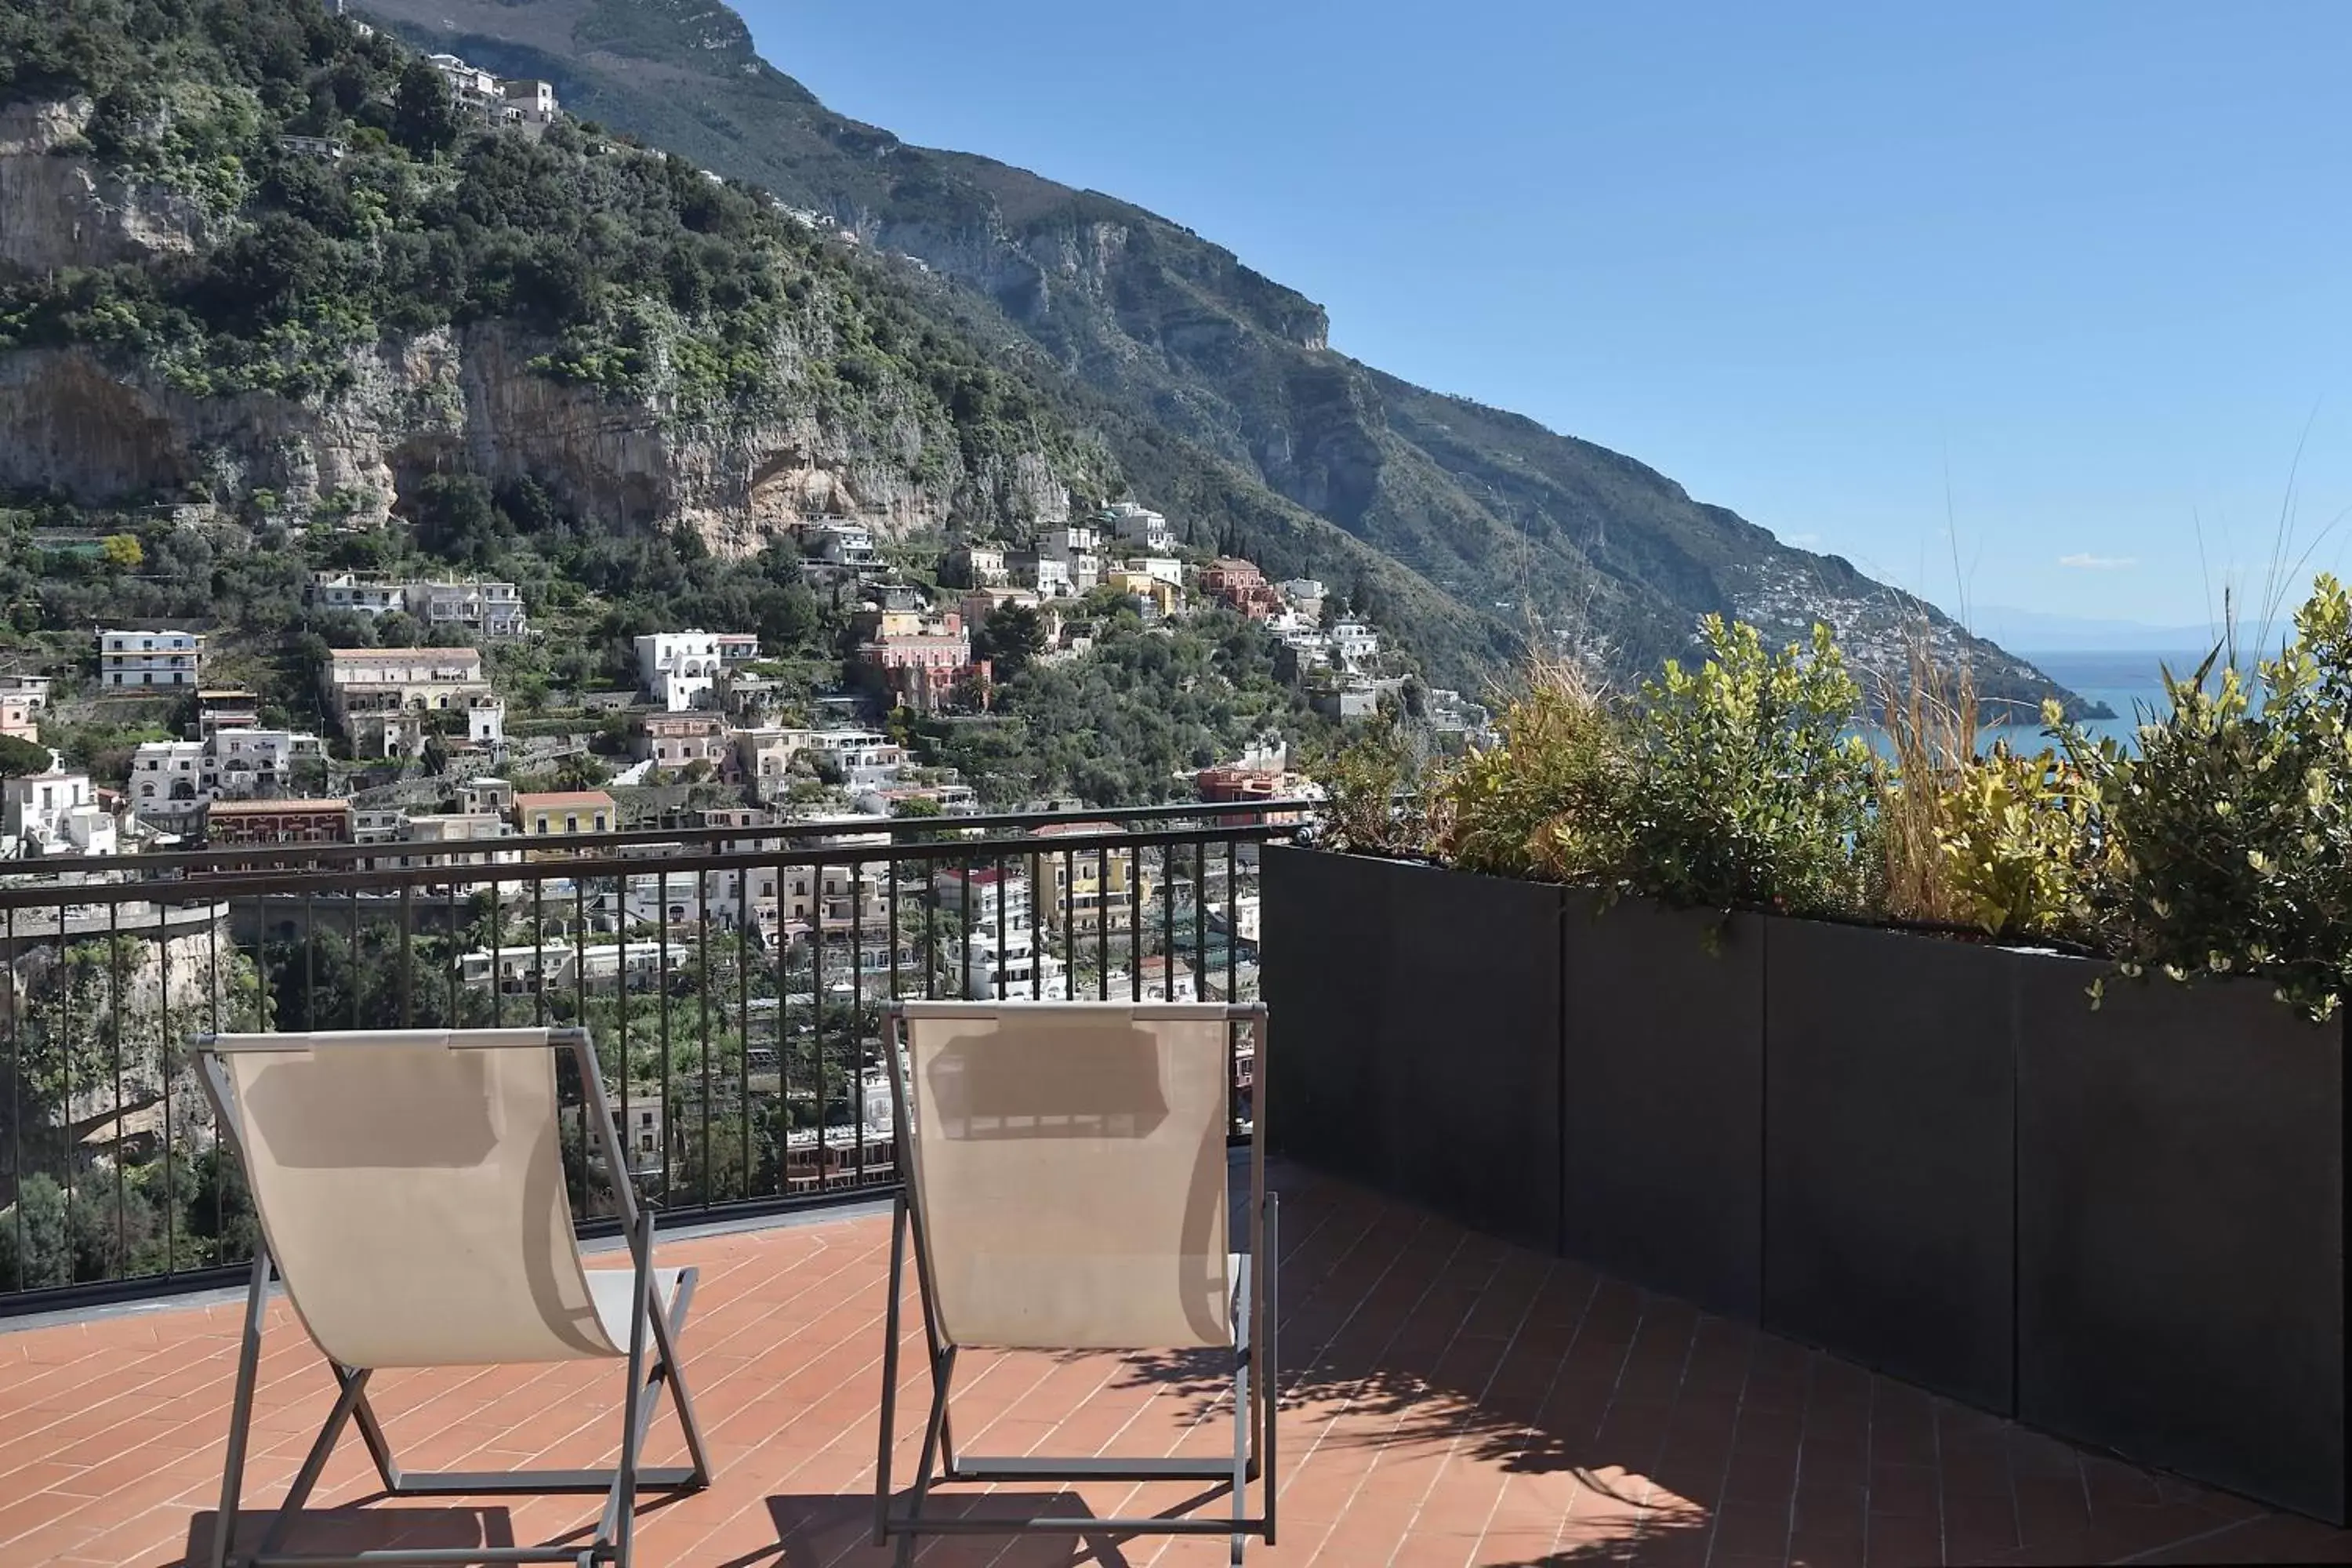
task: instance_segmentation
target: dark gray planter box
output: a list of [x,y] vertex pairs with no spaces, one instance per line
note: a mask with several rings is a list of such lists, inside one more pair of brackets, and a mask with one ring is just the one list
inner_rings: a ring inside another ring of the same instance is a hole
[[1760,1290],[1764,933],[1759,917],[1674,911],[1643,900],[1601,909],[1598,894],[1571,889],[1562,929],[1565,1084],[1561,1245],[1566,1255],[1725,1313],[1755,1321]]
[[1307,965],[1270,967],[1262,982],[1272,1016],[1265,1111],[1272,1148],[1360,1178],[1483,1230],[1549,1251],[1559,1245],[1560,1119],[1559,888],[1419,866],[1270,847],[1265,856],[1264,922],[1268,951],[1311,953]]
[[1765,1326],[1992,1412],[2014,1412],[2014,1050],[2021,957],[1999,949],[1881,930],[1776,918],[1766,928],[1764,1321]]
[[1397,1153],[1383,1135],[1385,1081],[1391,1073],[1380,1041],[1383,977],[1393,966],[1389,891],[1398,868],[1368,858],[1267,846],[1262,857],[1262,951],[1286,956],[1261,968],[1261,993],[1269,1011],[1269,1038],[1255,1100],[1270,1147],[1326,1171],[1391,1189]]
[[2338,1523],[2347,1521],[2343,1029],[2309,1026],[2254,982],[2183,985],[2109,979],[2095,1013],[2084,992],[2104,965],[2037,958],[2023,970],[2018,1063],[2018,1415],[2052,1431]]

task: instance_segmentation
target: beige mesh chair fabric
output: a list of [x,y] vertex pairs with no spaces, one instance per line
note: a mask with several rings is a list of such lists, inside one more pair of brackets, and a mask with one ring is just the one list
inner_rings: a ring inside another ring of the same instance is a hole
[[[467,1032],[408,1031],[219,1037],[215,1044],[235,1089],[249,1182],[265,1237],[299,1316],[323,1351],[344,1366],[380,1368],[528,1363],[627,1355],[631,1270],[583,1268],[561,1162],[556,1079],[546,1029]],[[656,1272],[664,1302],[676,1289],[677,1270]]]
[[[1239,1031],[1248,1031],[1262,1072],[1268,1019],[1263,1005],[906,1001],[885,1005],[885,1043],[904,1185],[893,1211],[876,1471],[874,1543],[897,1540],[897,1568],[909,1568],[919,1537],[942,1534],[1224,1535],[1237,1566],[1248,1539],[1276,1540],[1278,1196],[1265,1186],[1262,1112],[1249,1121],[1244,1250],[1229,1253],[1234,1075]],[[1012,1352],[1181,1352],[1231,1369],[1231,1455],[969,1454],[954,1444],[950,1406],[959,1354],[971,1347]],[[1136,1518],[1053,1509],[1012,1515],[929,1507],[934,1484],[1076,1482],[1183,1481],[1210,1488],[1191,1505]],[[904,1510],[892,1503],[904,1269],[911,1238],[931,1382],[929,1407]],[[1230,1503],[1221,1517],[1205,1507],[1222,1490]],[[1255,1482],[1263,1510],[1249,1510]]]
[[[696,1290],[696,1269],[654,1268],[654,1219],[624,1175],[611,1194],[629,1242],[625,1267],[585,1269],[577,1247],[562,1155],[555,1052],[568,1052],[579,1074],[590,1147],[602,1148],[604,1170],[621,1177],[625,1164],[591,1040],[583,1029],[541,1029],[198,1036],[192,1043],[205,1088],[243,1164],[261,1230],[250,1276],[210,1568],[370,1562],[458,1565],[479,1561],[631,1564],[637,1491],[699,1489],[712,1474],[677,1349]],[[606,1357],[625,1363],[618,1464],[587,1469],[415,1472],[403,1468],[369,1397],[370,1378],[388,1368],[562,1362]],[[605,1509],[589,1536],[535,1547],[401,1548],[327,1553],[279,1552],[348,1426],[358,1428],[387,1495],[603,1492]],[[339,1394],[257,1543],[241,1552],[236,1546],[269,1283],[274,1266],[303,1325],[330,1362]],[[690,1463],[653,1468],[640,1463],[648,1427],[663,1394],[677,1411]]]
[[1234,1343],[1233,1269],[1227,1248],[1229,1024],[1224,1008],[1058,1005],[952,1016],[930,1012],[908,1018],[909,1145],[940,1329],[949,1343],[970,1346],[1056,1350],[1229,1347]]

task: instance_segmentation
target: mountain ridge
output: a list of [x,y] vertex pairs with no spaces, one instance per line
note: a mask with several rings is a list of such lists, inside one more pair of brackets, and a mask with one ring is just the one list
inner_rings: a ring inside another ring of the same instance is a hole
[[[980,330],[1024,342],[1139,426],[1149,424],[1370,545],[1450,595],[1489,647],[1498,624],[1601,651],[1613,674],[1631,679],[1690,648],[1697,617],[1710,611],[1753,620],[1776,637],[1798,637],[1814,617],[1828,620],[1859,666],[1894,673],[1923,629],[1947,658],[1966,658],[1993,698],[2031,704],[2057,687],[2027,662],[1967,632],[1925,601],[1871,581],[1842,559],[1791,549],[1727,508],[1699,501],[1646,464],[1501,410],[1427,390],[1330,349],[1325,309],[1189,228],[1108,194],[1076,189],[977,153],[921,148],[825,108],[817,94],[763,58],[740,15],[695,0],[366,0],[365,11],[420,44],[451,50],[502,73],[548,77],[572,109],[826,216],[871,247],[911,258],[961,286]],[[1131,471],[1138,440],[1133,429],[1112,443]]]

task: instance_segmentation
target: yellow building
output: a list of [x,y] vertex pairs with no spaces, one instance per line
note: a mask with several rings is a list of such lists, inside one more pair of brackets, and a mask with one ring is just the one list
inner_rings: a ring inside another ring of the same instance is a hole
[[618,829],[617,807],[612,797],[603,790],[517,794],[513,806],[514,821],[526,837],[613,832]]
[[1182,589],[1144,571],[1123,569],[1111,573],[1107,579],[1108,584],[1119,594],[1141,599],[1153,607],[1160,616],[1166,617],[1180,615],[1183,607]]
[[[1066,922],[1080,936],[1107,930],[1114,934],[1130,931],[1134,909],[1141,907],[1148,921],[1154,889],[1149,872],[1139,867],[1134,850],[1112,847],[1097,848],[1077,847],[1064,853],[1041,852],[1032,856],[1031,886],[1037,890],[1037,918],[1047,930],[1060,931]],[[1051,824],[1034,830],[1037,838],[1116,834],[1119,829],[1108,823]]]

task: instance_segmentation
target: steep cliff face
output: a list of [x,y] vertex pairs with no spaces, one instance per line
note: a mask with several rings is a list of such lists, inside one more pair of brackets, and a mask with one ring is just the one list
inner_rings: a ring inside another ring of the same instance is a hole
[[347,386],[323,398],[189,395],[150,367],[111,362],[90,348],[43,349],[0,355],[0,485],[58,490],[93,503],[194,489],[231,499],[266,489],[296,516],[331,503],[361,522],[383,522],[425,474],[463,468],[493,479],[533,477],[580,512],[639,525],[689,525],[720,553],[746,553],[800,520],[851,516],[892,539],[961,523],[1017,538],[1067,520],[1073,478],[1098,490],[1098,473],[1066,474],[1044,451],[1019,452],[965,472],[922,461],[941,436],[908,409],[869,422],[826,419],[812,399],[789,400],[772,418],[705,426],[677,422],[653,404],[614,399],[532,369],[546,344],[500,323],[384,341],[350,357]]
[[[692,385],[688,324],[667,307],[646,306],[641,369],[620,389],[550,368],[560,342],[510,320],[360,335],[305,381],[321,391],[224,390],[187,367],[184,345],[81,324],[0,353],[0,486],[56,490],[99,504],[194,490],[227,502],[264,490],[296,518],[329,510],[364,524],[386,521],[425,475],[455,469],[538,481],[579,513],[627,525],[692,528],[720,553],[751,552],[792,523],[815,517],[856,517],[887,539],[960,526],[1016,539],[1067,520],[1073,486],[1099,496],[1116,486],[1116,461],[1089,437],[1041,429],[1039,445],[978,447],[904,362],[862,351],[855,387],[832,372],[843,354],[870,349],[864,304],[839,276],[812,272],[800,279],[797,307],[777,312],[762,341],[744,346],[762,370],[760,397],[712,400]],[[252,214],[224,221],[169,183],[140,181],[90,151],[91,102],[79,97],[0,107],[0,280],[110,268],[145,278],[252,231]]]
[[26,101],[0,107],[0,267],[37,272],[144,259],[161,254],[194,250],[205,226],[200,204],[161,184],[132,180],[104,168],[89,153],[86,137],[94,108],[86,97],[59,101]]

